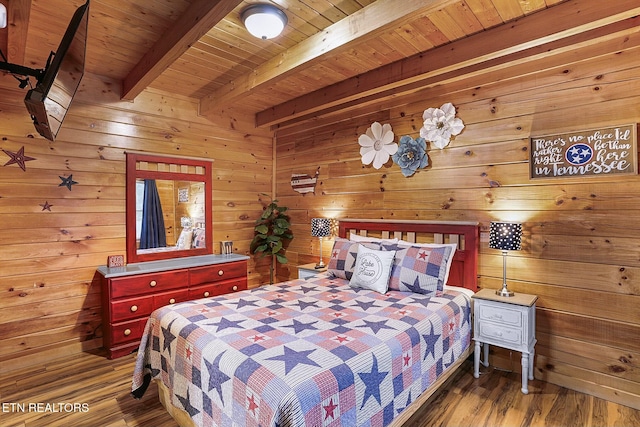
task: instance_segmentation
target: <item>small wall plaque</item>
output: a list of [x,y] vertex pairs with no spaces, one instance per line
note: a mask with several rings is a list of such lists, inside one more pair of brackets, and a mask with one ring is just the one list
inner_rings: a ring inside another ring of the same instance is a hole
[[112,256],[108,256],[107,263],[107,267],[112,268],[119,267],[123,267],[124,265],[124,256],[122,255],[110,255]]

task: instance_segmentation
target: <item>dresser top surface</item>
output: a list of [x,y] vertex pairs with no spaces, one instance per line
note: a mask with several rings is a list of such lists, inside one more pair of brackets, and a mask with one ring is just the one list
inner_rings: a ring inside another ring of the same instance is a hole
[[122,267],[110,268],[106,266],[102,266],[98,267],[97,271],[106,278],[120,277],[148,273],[167,271],[176,269],[196,267],[217,264],[239,261],[248,260],[249,256],[234,254],[227,255],[204,255],[200,256],[179,258],[168,260],[154,261],[138,263],[132,263]]

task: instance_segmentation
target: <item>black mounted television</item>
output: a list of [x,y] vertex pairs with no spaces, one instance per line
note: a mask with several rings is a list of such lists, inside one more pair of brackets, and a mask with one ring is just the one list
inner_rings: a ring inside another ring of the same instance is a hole
[[39,134],[50,141],[54,141],[84,75],[89,9],[89,0],[85,4],[79,7],[74,14],[60,43],[57,51],[52,53],[44,70],[35,87],[27,92],[24,102]]

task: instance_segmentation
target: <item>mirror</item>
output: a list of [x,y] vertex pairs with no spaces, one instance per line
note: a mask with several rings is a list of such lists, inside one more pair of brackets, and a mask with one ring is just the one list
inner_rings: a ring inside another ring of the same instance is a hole
[[126,158],[126,228],[127,262],[132,263],[202,255],[213,253],[212,231],[211,164],[210,160],[176,157],[169,157],[128,152]]

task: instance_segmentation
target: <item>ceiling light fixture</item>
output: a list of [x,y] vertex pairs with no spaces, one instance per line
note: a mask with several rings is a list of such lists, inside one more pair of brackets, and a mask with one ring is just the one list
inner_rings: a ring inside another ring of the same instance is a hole
[[0,28],[5,28],[7,25],[7,10],[5,5],[1,3],[0,4]]
[[255,4],[248,7],[241,12],[241,18],[248,31],[254,36],[264,40],[276,37],[281,33],[288,21],[286,14],[275,6],[270,4]]

